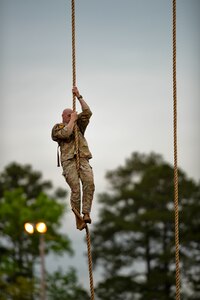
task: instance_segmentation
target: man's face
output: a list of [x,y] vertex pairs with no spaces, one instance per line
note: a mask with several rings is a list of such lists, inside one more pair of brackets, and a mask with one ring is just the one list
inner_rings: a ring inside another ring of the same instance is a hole
[[71,118],[71,113],[74,112],[70,109],[65,109],[62,114],[62,118],[64,123],[69,123],[69,122]]

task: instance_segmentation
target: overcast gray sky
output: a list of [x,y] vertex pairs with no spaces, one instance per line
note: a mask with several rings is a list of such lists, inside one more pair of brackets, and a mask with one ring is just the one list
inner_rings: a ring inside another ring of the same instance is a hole
[[[118,167],[134,151],[148,153],[152,151],[162,154],[167,161],[173,164],[173,142],[172,55],[172,21],[171,0],[76,0],[76,43],[77,65],[77,84],[81,93],[89,104],[93,113],[90,125],[87,130],[86,136],[93,154],[92,164],[95,176],[96,194],[105,191],[107,186],[104,176],[106,171]],[[63,108],[72,106],[71,88],[72,84],[71,57],[71,0],[0,0],[0,41],[1,45],[0,60],[1,65],[0,78],[1,114],[0,118],[1,138],[1,148],[0,165],[1,171],[9,162],[16,161],[23,164],[28,163],[43,173],[45,179],[49,179],[57,186],[67,188],[61,173],[61,168],[56,168],[56,144],[50,139],[51,129],[54,124],[61,121],[61,115]],[[199,133],[200,123],[200,87],[199,83],[200,75],[200,0],[177,0],[177,73],[178,95],[178,165],[190,176],[199,181],[200,161],[199,157],[200,149]],[[82,254],[86,249],[83,239],[83,234],[75,229],[73,216],[69,212],[64,221],[62,230],[69,234],[77,254],[73,260],[68,258],[58,259],[54,264],[52,256],[48,260],[48,267],[51,271],[59,265],[65,268],[71,263],[79,268],[79,280],[88,286],[87,261]],[[92,217],[96,220],[98,213],[98,206],[94,203]],[[76,109],[80,111],[78,104]]]

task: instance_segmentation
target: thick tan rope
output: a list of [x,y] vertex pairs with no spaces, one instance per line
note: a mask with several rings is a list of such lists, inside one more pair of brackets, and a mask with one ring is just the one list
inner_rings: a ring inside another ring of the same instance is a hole
[[[72,72],[73,82],[73,86],[76,86],[76,60],[75,41],[75,0],[71,0],[72,23]],[[90,284],[91,300],[94,300],[94,293],[93,278],[92,263],[91,246],[90,235],[88,226],[86,226],[86,238],[87,242],[88,258],[88,264],[89,274]],[[78,129],[76,124],[75,129],[75,134],[76,154],[76,162],[78,173],[79,171],[80,164],[79,155],[78,134]],[[76,98],[74,94],[73,97],[73,111],[76,111]]]
[[179,264],[180,266],[179,259],[179,213],[178,186],[178,177],[177,156],[177,89],[176,68],[176,0],[172,0],[173,2],[173,56],[173,115],[174,137],[174,199],[175,221],[175,253],[176,275],[176,300],[180,300],[180,269]]
[[[71,11],[72,29],[72,79],[73,87],[77,86],[76,85],[76,56],[75,37],[75,0],[72,0],[71,3]],[[76,162],[78,173],[79,171],[80,164],[79,157],[79,153],[78,134],[78,128],[76,123],[75,125],[75,139],[76,157]],[[73,93],[73,111],[76,111],[76,97]]]
[[86,226],[86,238],[87,242],[88,256],[88,264],[89,272],[90,286],[91,296],[91,300],[92,300],[96,299],[94,297],[94,292],[93,279],[92,262],[91,248],[90,239],[90,235],[88,226]]

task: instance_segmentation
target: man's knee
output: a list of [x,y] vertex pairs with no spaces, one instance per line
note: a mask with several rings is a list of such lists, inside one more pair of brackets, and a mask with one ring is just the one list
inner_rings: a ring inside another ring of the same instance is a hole
[[95,186],[93,180],[85,180],[87,181],[83,182],[83,190],[87,191],[94,192],[95,188]]
[[80,185],[78,184],[76,185],[70,185],[71,193],[74,195],[78,195],[79,197],[80,193]]
[[94,192],[95,191],[95,187],[94,182],[92,182],[89,184],[89,188],[91,192]]

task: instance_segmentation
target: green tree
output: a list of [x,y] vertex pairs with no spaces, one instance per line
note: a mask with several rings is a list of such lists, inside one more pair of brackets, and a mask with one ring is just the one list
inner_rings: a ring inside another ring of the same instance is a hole
[[66,205],[64,199],[67,193],[60,189],[54,190],[50,181],[43,180],[41,173],[34,171],[30,165],[22,165],[15,163],[10,163],[0,175],[0,268],[0,299],[21,299],[34,299],[34,295],[38,295],[37,286],[37,279],[35,278],[34,267],[39,261],[39,234],[28,235],[24,230],[24,222],[30,222],[35,223],[39,221],[44,221],[47,225],[48,229],[45,235],[45,248],[47,254],[51,252],[59,255],[67,252],[71,256],[73,253],[70,242],[67,236],[59,232],[62,217],[66,210]]
[[[173,169],[160,155],[154,154],[146,155],[137,153],[133,153],[131,157],[125,161],[125,165],[107,173],[106,177],[110,184],[110,190],[99,195],[99,201],[101,205],[98,221],[93,228],[92,235],[94,262],[96,266],[100,266],[104,269],[103,279],[96,288],[99,299],[119,300],[124,299],[129,300],[153,300],[167,300],[174,299],[175,288],[174,239],[174,204]],[[189,179],[183,171],[179,170],[179,187],[180,221],[181,261],[181,273],[184,284],[182,290],[182,299],[199,299],[199,269],[195,266],[199,263],[200,253],[200,248],[199,244],[200,236],[200,185]],[[191,291],[191,295],[187,295],[187,290]]]
[[71,268],[68,273],[65,274],[60,270],[51,275],[48,275],[47,281],[48,287],[48,299],[51,300],[84,300],[88,300],[90,299],[87,293],[78,283],[76,274],[75,269]]

